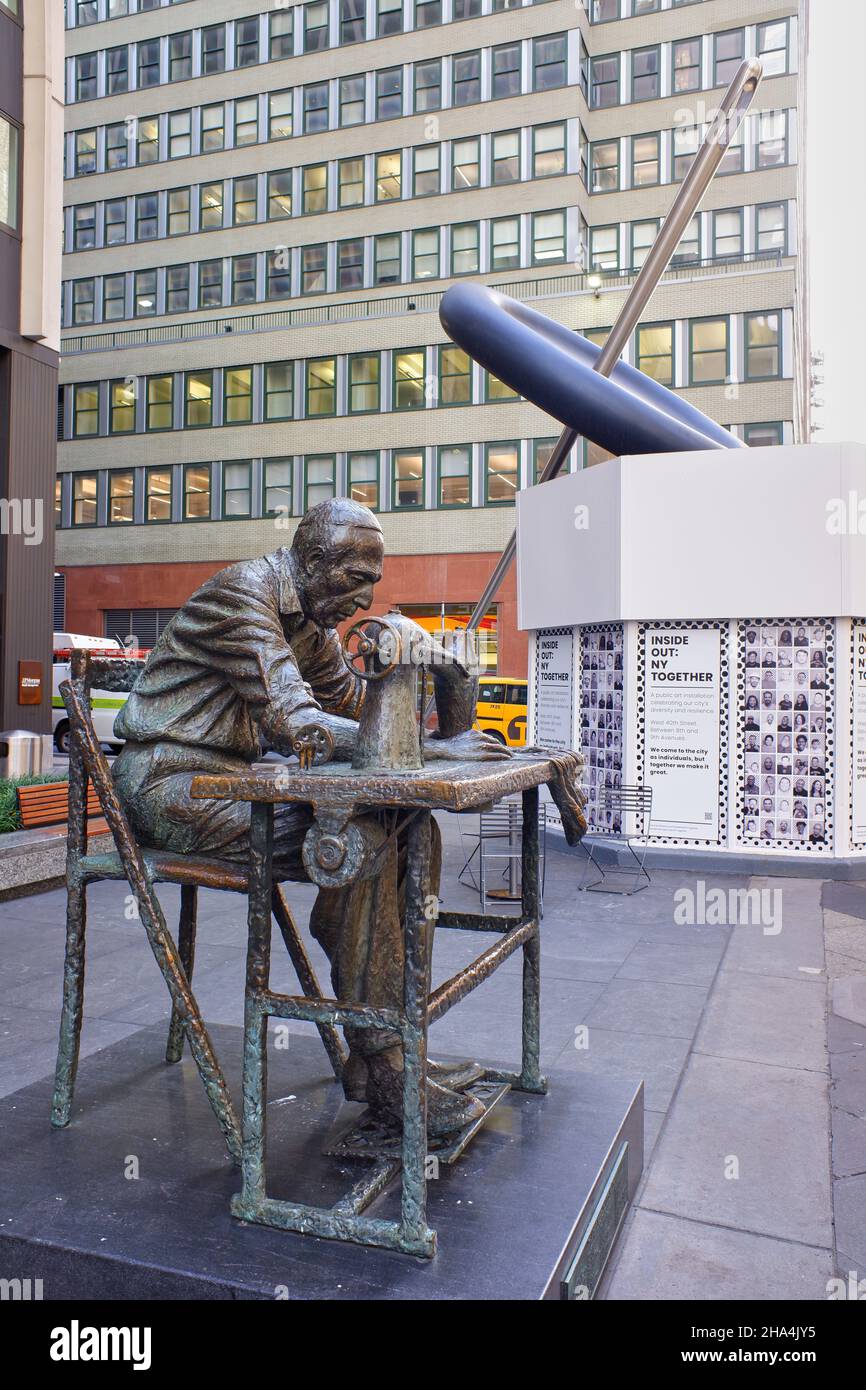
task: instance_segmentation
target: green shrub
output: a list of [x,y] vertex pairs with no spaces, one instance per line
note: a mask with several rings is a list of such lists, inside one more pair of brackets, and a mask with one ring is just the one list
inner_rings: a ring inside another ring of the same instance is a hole
[[62,773],[49,773],[38,775],[27,775],[14,779],[0,778],[0,834],[10,833],[21,829],[16,791],[19,786],[34,785],[68,780],[67,775]]

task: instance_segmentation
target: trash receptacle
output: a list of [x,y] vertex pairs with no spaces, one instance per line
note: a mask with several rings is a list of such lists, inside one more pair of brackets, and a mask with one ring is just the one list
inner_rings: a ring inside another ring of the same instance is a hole
[[42,773],[43,767],[44,741],[42,735],[23,730],[0,731],[0,777],[13,778]]

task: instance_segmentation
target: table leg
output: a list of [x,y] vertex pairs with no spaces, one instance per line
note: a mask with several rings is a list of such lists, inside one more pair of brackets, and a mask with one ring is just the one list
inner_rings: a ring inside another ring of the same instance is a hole
[[250,834],[248,937],[246,980],[243,1062],[242,1192],[232,1203],[233,1214],[245,1219],[254,1219],[266,1196],[265,1154],[267,1087],[267,1016],[262,1007],[262,993],[268,989],[270,963],[273,835],[274,817],[273,805],[252,802]]
[[534,787],[522,793],[522,918],[535,923],[535,931],[523,946],[522,1017],[522,1064],[520,1077],[514,1089],[542,1093],[546,1092],[547,1084],[540,1071],[540,943],[539,924],[540,908],[539,885],[539,787]]
[[403,1120],[402,1153],[401,1238],[408,1253],[431,1255],[435,1249],[435,1233],[428,1228],[426,1218],[426,1164],[427,1152],[426,1091],[427,1009],[430,986],[430,967],[427,939],[428,924],[426,914],[430,884],[431,830],[429,811],[416,815],[409,827],[404,940]]

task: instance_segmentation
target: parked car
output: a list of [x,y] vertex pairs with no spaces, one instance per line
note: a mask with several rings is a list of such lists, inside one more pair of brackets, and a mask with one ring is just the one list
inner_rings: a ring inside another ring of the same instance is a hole
[[505,677],[482,677],[479,684],[476,712],[476,727],[494,737],[507,746],[514,747],[525,745],[526,737],[528,681],[524,679]]

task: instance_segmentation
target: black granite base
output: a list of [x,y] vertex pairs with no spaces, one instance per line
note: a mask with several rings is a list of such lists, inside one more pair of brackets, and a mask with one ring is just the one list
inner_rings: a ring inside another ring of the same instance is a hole
[[[564,1297],[561,1280],[598,1274],[642,1168],[643,1089],[608,1079],[554,1074],[547,1097],[509,1093],[460,1159],[429,1183],[428,1222],[438,1233],[438,1254],[429,1261],[245,1224],[229,1216],[229,1200],[239,1185],[191,1059],[172,1067],[164,1065],[165,1028],[149,1027],[81,1062],[73,1123],[61,1132],[49,1127],[50,1078],[0,1100],[0,1279],[41,1279],[44,1299],[535,1299]],[[287,1050],[270,1045],[268,1195],[324,1205],[336,1202],[364,1170],[361,1165],[322,1156],[362,1109],[343,1100],[316,1036],[291,1034]],[[210,1030],[237,1105],[240,1101],[241,1031],[216,1026]],[[369,1212],[394,1218],[399,1212],[399,1187],[386,1191]]]

